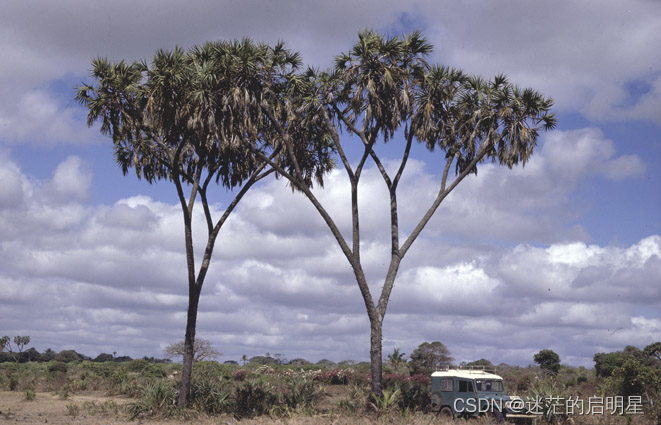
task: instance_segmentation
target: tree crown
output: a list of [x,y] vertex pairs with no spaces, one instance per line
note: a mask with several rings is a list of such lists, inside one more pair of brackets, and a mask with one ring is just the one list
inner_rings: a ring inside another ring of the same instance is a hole
[[[295,72],[300,65],[300,57],[280,43],[274,46],[244,40],[209,42],[186,51],[177,47],[170,51],[158,50],[149,65],[144,61],[112,62],[102,57],[93,60],[92,75],[96,84],[79,86],[76,99],[88,108],[88,126],[100,120],[102,133],[112,136],[115,148],[115,157],[125,175],[133,167],[138,177],[151,182],[180,176],[189,183],[195,181],[195,175],[205,170],[214,176],[216,182],[229,189],[239,186],[262,164],[252,150],[258,140],[267,142],[261,146],[274,154],[275,161],[289,167],[288,159],[275,143],[274,130],[263,109],[264,104],[276,105],[294,85]],[[301,148],[301,163],[311,186],[313,179],[322,184],[324,173],[333,166],[324,148],[309,149],[310,143]],[[308,153],[309,158],[305,161],[303,153]]]

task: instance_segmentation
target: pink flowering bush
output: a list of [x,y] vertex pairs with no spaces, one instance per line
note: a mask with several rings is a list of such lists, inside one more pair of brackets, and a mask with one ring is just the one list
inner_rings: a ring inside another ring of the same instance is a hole
[[233,379],[236,381],[244,381],[246,378],[248,374],[248,371],[244,369],[240,369],[233,373]]
[[363,373],[350,368],[335,368],[327,371],[321,370],[317,371],[314,377],[314,380],[327,384],[336,385],[350,385],[348,384],[360,385],[369,382],[369,378],[366,379]]

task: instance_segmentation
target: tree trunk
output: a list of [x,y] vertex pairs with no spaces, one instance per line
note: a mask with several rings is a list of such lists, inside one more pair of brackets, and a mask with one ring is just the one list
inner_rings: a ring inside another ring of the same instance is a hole
[[188,406],[190,402],[192,369],[194,357],[194,347],[197,315],[200,293],[201,292],[196,285],[192,285],[189,289],[189,300],[186,329],[184,344],[184,353],[182,375],[182,380],[177,403],[178,407],[184,407]]
[[371,383],[371,390],[373,395],[377,396],[381,396],[382,392],[382,318],[376,318],[371,320],[370,319],[371,330],[370,349],[371,371],[372,382]]

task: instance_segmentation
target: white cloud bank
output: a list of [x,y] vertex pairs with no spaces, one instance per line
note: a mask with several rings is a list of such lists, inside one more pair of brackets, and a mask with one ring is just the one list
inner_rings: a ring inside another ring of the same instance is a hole
[[[124,0],[94,4],[81,0],[71,0],[66,2],[14,2],[4,5],[0,21],[0,50],[4,53],[0,66],[0,140],[13,143],[81,143],[98,140],[99,136],[85,128],[84,118],[73,102],[73,87],[84,79],[92,58],[100,56],[118,60],[149,59],[158,48],[187,47],[209,40],[249,37],[272,43],[282,39],[293,49],[302,52],[305,63],[324,68],[331,65],[335,56],[353,46],[358,31],[371,28],[395,34],[421,28],[437,48],[432,61],[461,68],[487,77],[506,72],[515,83],[533,87],[554,98],[560,111],[581,113],[590,120],[640,120],[661,123],[661,63],[657,46],[661,45],[661,2],[649,0],[617,2],[563,0],[546,3],[517,0],[505,2],[435,0],[360,2],[341,0],[326,4],[297,0],[276,3],[260,0],[234,2],[188,1],[142,1],[138,4]],[[55,88],[54,83],[67,84],[63,98],[63,87]]]
[[[551,133],[525,169],[508,170],[487,164],[459,187],[403,262],[385,322],[384,351],[397,347],[408,353],[423,341],[442,340],[459,361],[485,357],[497,362],[530,363],[534,352],[549,347],[576,364],[590,365],[594,352],[620,349],[627,344],[643,346],[659,338],[661,235],[652,235],[628,246],[601,246],[588,243],[589,235],[565,217],[579,213],[568,199],[574,187],[587,176],[615,179],[639,177],[646,167],[639,157],[617,156],[612,145],[595,129]],[[160,355],[162,347],[183,336],[187,296],[180,207],[139,196],[97,207],[85,203],[94,179],[83,159],[71,156],[56,167],[50,180],[39,181],[26,175],[10,157],[3,153],[0,168],[0,305],[3,334],[29,334],[38,350],[73,348],[90,355],[113,351],[134,356]],[[368,355],[368,325],[362,300],[348,265],[320,218],[303,197],[293,193],[280,181],[271,181],[252,190],[223,230],[201,300],[198,335],[211,340],[229,358],[279,351],[292,358],[366,359]],[[374,169],[367,169],[361,190],[367,197],[363,206],[363,262],[373,288],[379,289],[387,257],[387,239],[378,233],[388,228],[379,196],[384,187]],[[400,195],[403,228],[410,228],[431,199],[438,176],[429,172],[424,162],[412,161]],[[347,212],[345,184],[339,172],[332,174],[320,198],[336,214]],[[577,147],[574,155],[564,156],[567,143]],[[347,215],[339,220],[346,229]]]

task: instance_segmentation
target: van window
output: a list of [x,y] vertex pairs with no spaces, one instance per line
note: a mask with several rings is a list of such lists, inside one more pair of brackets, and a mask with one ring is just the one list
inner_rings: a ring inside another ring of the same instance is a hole
[[470,392],[472,393],[474,391],[472,381],[459,381],[459,392]]
[[487,392],[500,392],[504,391],[503,383],[499,380],[476,380],[476,386],[478,391]]
[[451,379],[441,379],[440,382],[440,390],[443,391],[452,392],[453,390],[453,380]]

